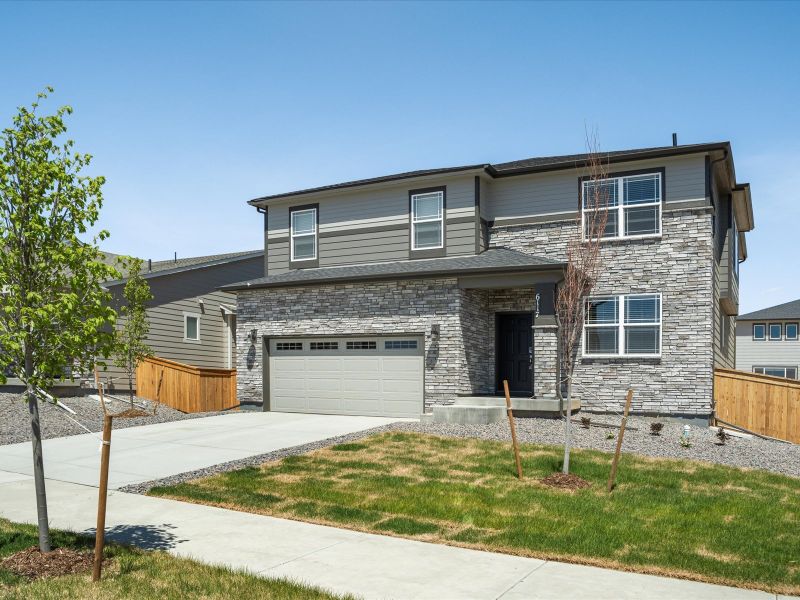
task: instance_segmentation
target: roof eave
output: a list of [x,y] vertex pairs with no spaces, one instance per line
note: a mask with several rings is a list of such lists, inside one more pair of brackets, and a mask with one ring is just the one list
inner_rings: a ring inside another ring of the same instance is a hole
[[468,275],[479,275],[489,272],[493,274],[503,274],[532,272],[563,271],[566,266],[562,261],[539,265],[518,265],[506,267],[488,267],[460,269],[440,269],[422,272],[414,272],[387,274],[367,274],[359,276],[343,276],[323,279],[258,283],[244,282],[222,286],[218,290],[230,292],[258,289],[317,286],[357,281],[383,281],[433,278],[446,276],[453,277]]

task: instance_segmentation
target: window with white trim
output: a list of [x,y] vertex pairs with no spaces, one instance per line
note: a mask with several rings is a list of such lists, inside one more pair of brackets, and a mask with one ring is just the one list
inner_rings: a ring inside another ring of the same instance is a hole
[[589,357],[611,357],[615,356],[638,357],[658,357],[661,352],[661,294],[630,294],[590,298],[586,300],[583,342],[583,355]]
[[797,367],[781,366],[763,366],[759,367],[753,367],[753,373],[760,374],[791,379],[797,379],[797,375],[798,371]]
[[291,230],[290,234],[291,238],[291,261],[315,260],[317,257],[317,208],[309,208],[307,209],[295,210],[291,211]]
[[441,249],[444,244],[444,193],[439,191],[411,195],[411,209],[412,213],[411,232],[412,250]]
[[615,177],[599,180],[584,180],[582,186],[582,226],[585,239],[592,228],[593,217],[600,211],[608,209],[608,217],[602,239],[635,238],[657,236],[661,234],[662,173],[658,172],[653,173]]
[[754,323],[753,326],[753,340],[759,341],[766,340],[766,324],[762,323]]
[[785,323],[785,339],[787,340],[794,341],[798,340],[798,324],[796,321],[791,323]]
[[774,341],[782,339],[782,323],[769,323],[769,339]]
[[200,341],[200,315],[191,313],[184,313],[184,341]]

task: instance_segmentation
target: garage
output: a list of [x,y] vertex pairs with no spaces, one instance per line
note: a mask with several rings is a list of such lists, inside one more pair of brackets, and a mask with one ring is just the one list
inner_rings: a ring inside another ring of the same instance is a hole
[[401,417],[418,417],[423,411],[424,367],[424,343],[421,335],[404,336],[272,338],[268,340],[268,399],[269,410],[286,412]]

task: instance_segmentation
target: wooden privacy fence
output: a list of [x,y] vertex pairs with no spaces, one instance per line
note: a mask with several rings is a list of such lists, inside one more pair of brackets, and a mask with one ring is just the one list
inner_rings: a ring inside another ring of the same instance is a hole
[[716,369],[714,375],[714,397],[716,418],[756,433],[800,444],[800,381],[725,369]]
[[226,410],[238,406],[236,394],[236,369],[224,369],[200,368],[157,357],[152,357],[142,361],[136,371],[137,396],[159,402],[174,409],[189,413]]

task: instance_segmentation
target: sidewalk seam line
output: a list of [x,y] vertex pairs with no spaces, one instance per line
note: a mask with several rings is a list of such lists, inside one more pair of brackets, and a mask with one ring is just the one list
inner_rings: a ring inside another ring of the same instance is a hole
[[544,566],[550,561],[542,561],[542,564],[538,565],[532,569],[500,594],[495,600],[501,600],[501,598],[510,592],[529,577],[535,572]]

